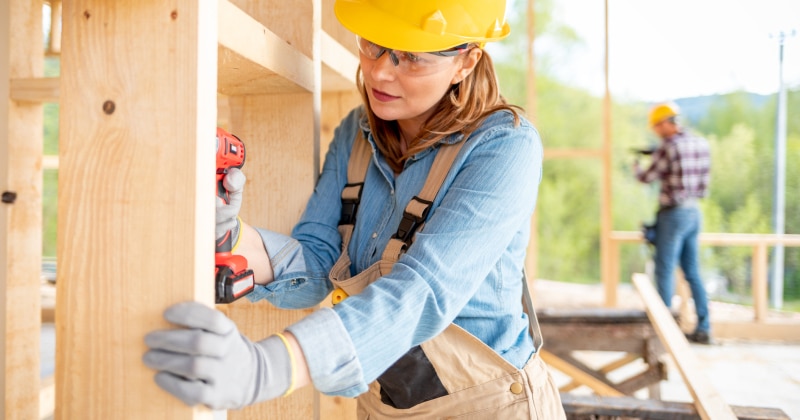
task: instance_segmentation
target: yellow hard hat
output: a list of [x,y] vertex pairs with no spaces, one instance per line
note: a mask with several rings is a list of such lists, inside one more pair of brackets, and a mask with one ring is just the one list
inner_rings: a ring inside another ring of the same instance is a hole
[[505,19],[506,0],[335,0],[334,11],[339,21],[345,28],[367,40],[387,48],[412,52],[429,52],[446,50],[465,43],[481,43],[500,40],[509,34],[510,28]]
[[649,126],[652,127],[665,119],[677,116],[680,112],[679,107],[675,104],[671,102],[666,103],[662,103],[655,106],[651,109],[648,118]]

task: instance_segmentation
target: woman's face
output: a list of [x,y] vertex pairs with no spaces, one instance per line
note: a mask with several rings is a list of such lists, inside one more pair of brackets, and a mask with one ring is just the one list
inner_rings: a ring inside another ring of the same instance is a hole
[[[455,57],[441,57],[445,62],[436,68],[435,72],[423,75],[411,74],[401,71],[393,63],[391,54],[385,53],[373,60],[361,52],[360,61],[364,83],[372,111],[380,118],[387,121],[397,120],[402,128],[418,127],[430,116],[434,107],[446,93],[451,85],[459,82],[471,72],[477,60],[472,58],[476,55],[480,58],[480,53],[475,53],[471,50],[466,54]],[[406,133],[414,136],[418,133]],[[481,51],[475,47],[474,51]]]

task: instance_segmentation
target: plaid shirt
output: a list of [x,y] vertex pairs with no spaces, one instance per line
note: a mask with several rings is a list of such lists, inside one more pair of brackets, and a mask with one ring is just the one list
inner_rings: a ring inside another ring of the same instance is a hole
[[661,146],[652,154],[652,164],[645,171],[637,170],[636,176],[641,182],[648,183],[657,180],[661,181],[659,203],[661,207],[671,207],[679,205],[690,199],[705,197],[710,177],[710,151],[708,143],[704,138],[692,135],[685,132],[679,132],[671,138],[664,140]]

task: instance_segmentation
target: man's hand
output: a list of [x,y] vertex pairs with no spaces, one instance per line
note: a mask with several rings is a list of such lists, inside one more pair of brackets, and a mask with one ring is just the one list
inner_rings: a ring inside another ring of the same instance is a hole
[[232,243],[236,243],[236,238],[239,229],[237,218],[241,208],[243,190],[246,180],[244,173],[237,168],[230,168],[223,180],[223,185],[228,192],[230,202],[227,204],[219,197],[216,202],[216,217],[215,238],[219,239],[223,237],[227,231],[232,231]]
[[145,343],[151,349],[144,354],[143,361],[149,367],[158,371],[154,378],[158,385],[190,406],[202,404],[214,409],[236,409],[261,401],[272,399],[285,394],[293,384],[293,364],[287,348],[280,337],[272,336],[255,344],[238,332],[235,324],[221,312],[196,302],[188,302],[173,305],[163,313],[166,320],[183,328],[151,332],[145,336]]

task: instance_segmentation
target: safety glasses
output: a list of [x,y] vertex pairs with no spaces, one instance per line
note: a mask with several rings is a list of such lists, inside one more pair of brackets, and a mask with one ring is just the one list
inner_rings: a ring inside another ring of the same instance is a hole
[[391,49],[378,45],[359,36],[356,36],[359,52],[370,60],[377,60],[387,52],[391,61],[399,73],[414,76],[423,76],[433,74],[445,68],[448,63],[452,63],[452,57],[458,56],[464,52],[469,50],[469,44],[463,44],[449,50],[430,52],[409,52]]

